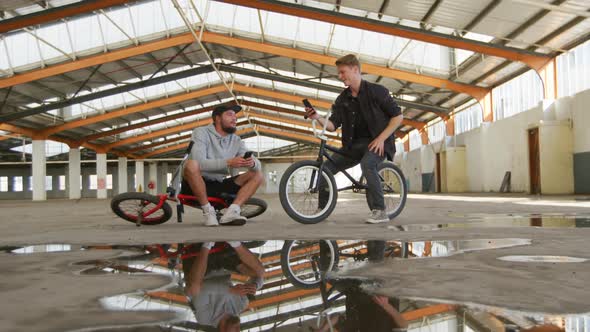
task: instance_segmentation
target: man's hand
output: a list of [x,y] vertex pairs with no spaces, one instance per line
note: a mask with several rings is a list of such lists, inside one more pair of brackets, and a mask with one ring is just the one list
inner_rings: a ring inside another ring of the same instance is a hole
[[392,307],[389,301],[388,297],[380,295],[376,295],[372,297],[373,302],[374,302],[384,309],[386,310]]
[[230,287],[230,293],[237,295],[246,295],[250,294],[254,295],[256,292],[256,285],[254,284],[240,284]]
[[386,140],[379,138],[381,137],[377,137],[368,145],[369,151],[371,151],[375,153],[380,156],[383,156],[384,154],[384,141]]
[[254,161],[253,157],[247,158],[249,159],[243,159],[245,158],[239,156],[226,160],[226,162],[227,166],[233,168],[238,168],[245,167],[250,168],[254,167],[255,162]]
[[305,108],[306,116],[309,118],[313,120],[317,120],[320,117],[318,113],[312,108],[307,107]]

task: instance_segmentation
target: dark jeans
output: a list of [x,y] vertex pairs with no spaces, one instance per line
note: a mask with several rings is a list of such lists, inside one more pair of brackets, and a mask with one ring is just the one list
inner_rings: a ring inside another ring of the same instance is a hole
[[[370,210],[385,210],[383,192],[377,169],[378,165],[383,162],[384,158],[371,151],[368,150],[369,139],[355,140],[350,149],[343,148],[339,150],[343,153],[334,153],[330,156],[334,161],[326,160],[322,166],[328,169],[335,175],[339,172],[354,166],[360,163],[363,175],[365,177],[368,188],[366,191],[366,199]],[[319,197],[320,207],[323,208],[327,199],[326,184],[320,176],[320,186]]]

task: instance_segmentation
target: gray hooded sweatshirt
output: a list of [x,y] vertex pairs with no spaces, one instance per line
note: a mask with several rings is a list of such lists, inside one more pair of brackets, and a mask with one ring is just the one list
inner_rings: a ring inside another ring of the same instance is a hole
[[[203,177],[207,179],[221,182],[227,175],[237,175],[237,169],[230,170],[227,165],[226,160],[239,156],[242,156],[248,151],[239,136],[234,134],[229,134],[224,137],[219,134],[215,129],[214,124],[207,125],[209,126],[195,128],[192,133],[192,140],[195,141],[188,159],[195,160],[199,163]],[[253,157],[256,164],[251,169],[257,171],[261,170],[261,165],[260,161]]]

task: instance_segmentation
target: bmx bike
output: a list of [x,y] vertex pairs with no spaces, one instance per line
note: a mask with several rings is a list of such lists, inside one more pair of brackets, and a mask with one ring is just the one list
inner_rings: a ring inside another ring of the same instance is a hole
[[[354,178],[345,170],[340,171],[352,182],[350,186],[338,188],[334,176],[331,171],[324,166],[325,159],[333,161],[327,150],[343,155],[341,150],[327,144],[326,128],[327,120],[320,134],[317,133],[316,120],[312,120],[313,135],[321,140],[317,159],[299,161],[289,166],[281,178],[279,186],[279,196],[282,207],[293,220],[303,224],[314,224],[322,221],[328,217],[335,209],[338,197],[338,192],[352,189],[353,192],[359,192],[368,188],[362,176],[359,180]],[[390,161],[386,160],[378,165],[377,169],[384,197],[386,212],[390,220],[399,215],[405,206],[408,191],[405,178],[400,168]],[[320,199],[320,189],[325,191]]]
[[[177,203],[177,222],[183,222],[184,205],[200,209],[202,209],[195,195],[190,194],[176,193],[173,183],[179,178],[181,170],[180,165],[175,172],[173,178],[171,185],[167,188],[166,194],[153,195],[142,192],[130,192],[117,195],[111,200],[111,208],[114,213],[121,218],[127,221],[135,223],[138,227],[142,225],[154,225],[161,224],[169,220],[172,215],[172,209],[166,201],[173,201]],[[253,218],[265,212],[267,208],[267,203],[263,200],[252,197],[247,200],[241,207],[241,215],[248,219]],[[218,219],[222,216],[225,211],[232,203],[235,198],[234,194],[222,194],[218,196],[209,196],[208,201],[214,207]],[[187,159],[194,142],[191,141],[186,151],[183,162]],[[242,225],[243,223],[233,223],[230,225]],[[189,186],[185,181],[182,185]]]

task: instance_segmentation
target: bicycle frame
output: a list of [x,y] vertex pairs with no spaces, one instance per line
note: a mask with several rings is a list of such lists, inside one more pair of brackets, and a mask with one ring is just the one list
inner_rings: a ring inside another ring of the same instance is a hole
[[[344,154],[338,149],[334,147],[327,144],[325,140],[321,139],[320,148],[317,160],[320,164],[319,171],[321,175],[323,169],[324,163],[324,157],[330,161],[334,162],[330,155],[326,151],[326,150],[342,155]],[[338,191],[342,191],[352,189],[368,189],[368,186],[364,185],[355,179],[345,170],[341,170],[342,173],[352,182],[351,186],[341,188],[337,188]],[[316,190],[317,190],[319,182],[319,175],[317,182],[315,186]],[[312,173],[312,178],[315,178],[315,174]]]
[[[170,195],[166,194],[158,194],[159,202],[155,207],[148,211],[142,214],[142,218],[148,217],[148,216],[157,211],[164,205],[167,200],[172,201],[179,203],[177,206],[177,210],[178,222],[182,222],[182,216],[181,216],[184,211],[183,206],[186,205],[196,208],[200,208],[196,196],[183,194],[178,194],[175,198]],[[217,209],[223,209],[229,206],[227,201],[222,198],[218,197],[208,197],[208,200],[211,205]]]

